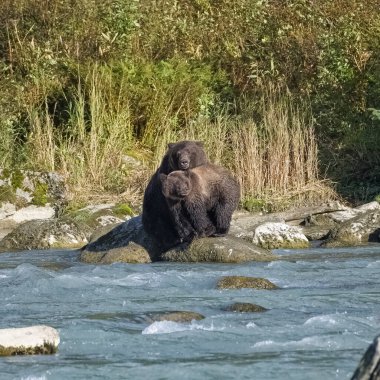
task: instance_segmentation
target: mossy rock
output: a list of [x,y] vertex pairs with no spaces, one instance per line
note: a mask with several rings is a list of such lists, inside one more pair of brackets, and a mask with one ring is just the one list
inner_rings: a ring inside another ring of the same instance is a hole
[[270,289],[268,290],[278,289],[278,287],[274,284],[268,280],[263,278],[248,277],[242,276],[225,276],[220,279],[217,284],[217,289],[240,289],[244,288],[263,289]]
[[42,354],[46,355],[51,354],[55,354],[58,350],[58,348],[54,345],[50,343],[46,343],[40,346],[30,347],[21,346],[19,347],[11,347],[13,346],[5,347],[0,345],[0,356],[4,356],[33,355]]
[[187,323],[192,321],[193,320],[201,320],[205,318],[204,316],[198,313],[189,311],[173,311],[169,312],[157,313],[149,315],[150,319],[155,322],[160,321],[170,321],[180,323]]
[[178,247],[167,252],[162,255],[162,260],[166,261],[183,262],[207,262],[230,263],[237,263],[253,261],[269,261],[276,260],[276,256],[269,251],[238,238],[229,235],[224,237],[215,237],[196,239],[188,247]]
[[254,304],[250,303],[234,303],[226,308],[226,311],[229,311],[243,313],[250,313],[263,312],[267,311],[267,309],[259,305]]
[[118,262],[119,263],[125,263],[136,264],[151,263],[152,261],[146,249],[139,245],[133,242],[129,242],[127,246],[123,247],[119,247],[111,249],[105,252],[91,252],[85,250],[81,252],[80,256],[80,260],[85,263],[92,264],[110,264]]

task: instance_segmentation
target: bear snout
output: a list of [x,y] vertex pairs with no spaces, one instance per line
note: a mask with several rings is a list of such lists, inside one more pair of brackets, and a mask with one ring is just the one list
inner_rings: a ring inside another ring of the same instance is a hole
[[190,161],[187,159],[183,159],[179,161],[179,169],[183,170],[187,170],[189,167]]

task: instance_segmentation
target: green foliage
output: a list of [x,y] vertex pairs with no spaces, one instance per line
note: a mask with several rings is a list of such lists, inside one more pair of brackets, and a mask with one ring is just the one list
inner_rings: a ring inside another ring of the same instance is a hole
[[374,200],[378,202],[380,205],[380,194],[379,194],[375,196]]
[[113,212],[117,215],[123,217],[127,216],[131,216],[135,215],[135,213],[130,205],[126,203],[119,203],[113,208]]
[[242,208],[250,212],[268,212],[267,202],[263,199],[259,199],[250,197],[246,197],[242,202]]
[[35,185],[35,188],[32,195],[32,204],[38,206],[45,206],[48,201],[48,194],[47,196],[48,190],[48,185],[44,183],[37,182]]
[[[83,188],[89,185],[114,192],[134,182],[122,168],[122,155],[128,151],[144,151],[149,158],[145,163],[151,170],[161,157],[167,142],[184,137],[199,139],[204,136],[212,157],[229,164],[234,158],[230,148],[236,129],[219,129],[221,119],[227,116],[244,123],[247,117],[259,125],[266,117],[260,104],[262,96],[271,83],[276,83],[283,93],[291,93],[295,106],[309,100],[319,143],[323,168],[336,181],[377,183],[380,145],[378,141],[380,98],[380,16],[377,0],[285,1],[242,0],[232,1],[186,0],[182,1],[114,0],[97,1],[83,0],[51,0],[48,7],[45,0],[3,0],[0,5],[0,84],[3,93],[0,102],[0,166],[10,168],[18,166],[60,171],[69,176],[72,188]],[[219,137],[224,145],[215,145]],[[206,131],[202,124],[214,128]]]

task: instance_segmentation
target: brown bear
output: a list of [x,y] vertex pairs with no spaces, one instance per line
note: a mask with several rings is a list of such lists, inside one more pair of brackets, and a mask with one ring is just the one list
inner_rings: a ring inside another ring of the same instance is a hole
[[148,234],[152,235],[163,252],[164,251],[173,247],[181,242],[181,238],[178,234],[176,224],[169,210],[168,205],[163,194],[161,185],[160,174],[168,174],[173,171],[180,170],[187,170],[208,163],[208,159],[203,147],[202,142],[196,141],[182,141],[168,144],[168,148],[160,166],[153,175],[150,180],[145,191],[143,202],[142,222],[145,230]]
[[224,236],[228,232],[233,211],[237,208],[240,197],[240,185],[232,176],[228,170],[220,166],[210,164],[207,164],[184,171],[174,171],[167,175],[162,173],[159,175],[162,183],[162,190],[167,202],[178,233],[182,241],[191,241],[194,237],[213,236]]

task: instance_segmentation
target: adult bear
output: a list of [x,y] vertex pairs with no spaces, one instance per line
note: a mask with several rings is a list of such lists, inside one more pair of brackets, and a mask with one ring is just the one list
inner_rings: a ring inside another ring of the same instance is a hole
[[167,175],[162,173],[159,175],[162,183],[162,191],[167,203],[176,226],[177,232],[183,241],[189,241],[196,236],[200,237],[207,236],[223,236],[227,233],[229,229],[233,211],[237,208],[240,197],[240,185],[232,176],[228,170],[220,166],[210,164],[207,164],[184,171],[174,171]]
[[182,141],[175,143],[169,143],[167,151],[163,158],[160,166],[153,175],[150,180],[145,191],[143,202],[142,222],[145,230],[148,234],[152,235],[160,247],[164,251],[180,243],[182,240],[178,234],[176,226],[162,191],[162,186],[160,178],[161,174],[167,175],[173,171],[179,171],[191,169],[208,163],[208,159],[203,147],[203,143],[199,141]]

